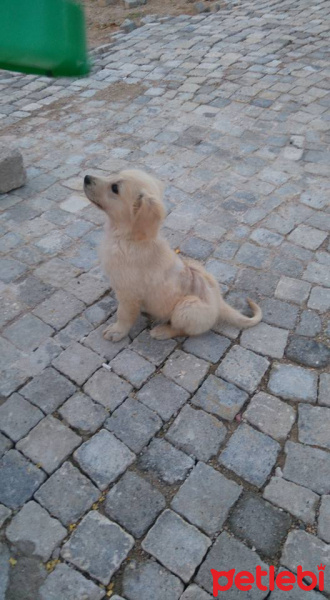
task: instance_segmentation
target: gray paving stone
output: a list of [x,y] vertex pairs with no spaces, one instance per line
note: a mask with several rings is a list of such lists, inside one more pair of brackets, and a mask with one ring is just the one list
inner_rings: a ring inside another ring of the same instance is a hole
[[36,277],[29,275],[22,281],[17,284],[19,297],[22,302],[29,306],[33,308],[51,295],[55,291],[54,287],[48,284],[41,281]]
[[12,509],[17,509],[27,502],[45,479],[46,477],[44,472],[33,465],[21,454],[15,450],[9,450],[2,458],[0,462],[0,502]]
[[272,298],[268,298],[260,302],[260,306],[262,310],[263,314],[263,321],[272,325],[286,329],[293,329],[297,320],[298,316],[298,307],[292,305],[286,302]]
[[273,273],[261,272],[257,272],[252,269],[245,268],[241,270],[237,277],[235,284],[238,289],[242,289],[253,294],[257,293],[266,296],[273,296],[279,280],[279,276],[278,276]]
[[58,258],[54,258],[45,262],[39,267],[35,270],[34,275],[40,279],[47,284],[49,284],[55,287],[60,287],[77,275],[79,275],[81,271],[80,269],[71,265],[66,261],[62,259]]
[[141,563],[134,561],[129,562],[125,569],[123,579],[123,592],[128,600],[156,600],[179,600],[181,594],[183,590],[183,584],[178,578],[154,561],[150,560]]
[[102,360],[100,356],[78,343],[73,343],[65,350],[53,361],[53,365],[60,371],[74,381],[79,385],[84,384],[89,377],[102,365]]
[[314,372],[301,367],[284,364],[275,363],[270,374],[268,386],[269,390],[274,394],[279,396],[287,400],[291,400],[303,402],[308,402],[315,403],[317,396],[317,374]]
[[104,325],[102,325],[90,333],[84,341],[84,345],[86,346],[101,356],[107,361],[112,360],[122,349],[127,347],[129,340],[128,336],[118,342],[111,342],[103,338]]
[[270,252],[267,248],[262,248],[253,244],[247,242],[242,245],[239,250],[235,257],[235,261],[241,264],[256,268],[261,268],[265,267],[270,258]]
[[330,287],[330,280],[329,269],[328,265],[315,262],[310,262],[307,267],[303,275],[303,279],[307,280],[309,282],[313,283],[318,284],[322,286]]
[[0,459],[13,445],[13,443],[7,437],[0,433]]
[[103,298],[88,308],[86,310],[84,314],[88,320],[92,325],[97,326],[103,322],[111,316],[115,311],[117,307],[117,301],[110,296],[107,297]]
[[216,370],[216,375],[225,379],[250,393],[252,393],[257,387],[269,366],[269,361],[266,359],[254,353],[239,346],[234,346],[229,352]]
[[87,305],[93,304],[96,301],[108,290],[109,284],[105,280],[94,277],[91,273],[84,273],[76,278],[70,280],[64,287],[66,291],[75,296],[82,301]]
[[296,333],[300,335],[311,337],[315,337],[317,334],[321,332],[322,327],[322,323],[320,318],[316,312],[309,310],[307,310],[302,313],[300,321],[296,329]]
[[2,527],[4,523],[8,520],[12,513],[12,511],[8,508],[1,504],[0,505],[0,528]]
[[[327,568],[329,566],[330,558],[330,546],[312,535],[304,531],[292,531],[289,534],[282,553],[281,560],[281,564],[288,568],[296,574],[298,565],[301,565],[303,571],[308,570],[315,573],[315,565],[322,564]],[[330,589],[330,584],[325,575],[324,586],[325,593],[329,593]]]
[[155,412],[165,421],[168,421],[172,416],[176,414],[185,403],[189,397],[189,393],[161,374],[157,374],[139,390],[137,396],[138,400]]
[[250,237],[254,241],[263,246],[268,246],[275,247],[280,245],[284,239],[282,235],[261,227],[254,230]]
[[31,377],[38,375],[47,367],[50,365],[51,361],[59,355],[61,351],[61,347],[55,342],[53,338],[49,338],[41,344],[38,349],[33,352],[28,354],[26,352],[22,357],[22,358],[17,365],[23,374],[25,372]]
[[213,250],[213,244],[203,239],[196,237],[188,237],[180,246],[180,251],[184,254],[188,256],[197,260],[204,260],[209,257]]
[[34,462],[39,465],[49,474],[53,472],[73,451],[81,442],[81,438],[64,425],[58,420],[51,416],[47,416],[34,427],[27,436],[18,442],[17,447],[24,454]]
[[[20,224],[27,220],[33,219],[34,217],[38,216],[38,210],[33,209],[31,207],[20,202],[17,204],[9,208],[3,218],[7,219],[11,223]],[[24,192],[22,189],[19,194],[19,197],[22,198]],[[27,188],[26,186],[25,190],[26,192]]]
[[295,303],[300,304],[304,303],[307,299],[310,293],[311,285],[304,281],[284,276],[282,276],[276,288],[275,293],[275,297],[284,300],[290,301]]
[[33,379],[20,390],[20,393],[47,414],[54,412],[64,401],[74,393],[76,388],[73,384],[51,367],[48,367],[39,375]]
[[330,409],[323,407],[318,407],[307,405],[300,405],[298,411],[299,411],[298,428],[298,437],[300,442],[311,445],[330,449],[330,438],[329,434],[330,428]]
[[87,396],[79,392],[73,396],[60,408],[59,413],[66,423],[83,434],[92,434],[103,424],[108,415],[108,413],[103,406],[95,403]]
[[55,569],[47,578],[39,590],[40,600],[82,600],[85,598],[89,600],[101,600],[104,596],[104,590],[99,587],[93,582],[85,578],[82,574],[65,564],[58,564]]
[[115,410],[105,423],[105,427],[111,431],[133,451],[139,453],[143,448],[157,432],[162,426],[162,422],[159,416],[134,398],[129,398]]
[[164,440],[155,438],[141,456],[138,461],[138,466],[144,471],[154,473],[158,478],[166,483],[171,484],[182,482],[186,477],[188,472],[194,466],[194,460],[184,453],[180,451]]
[[48,234],[38,240],[35,244],[36,248],[42,252],[47,255],[55,255],[65,250],[72,244],[72,240],[67,236],[60,230],[53,230]]
[[239,329],[224,322],[219,322],[213,328],[215,332],[224,335],[224,336],[233,340],[237,338],[240,332],[240,330]]
[[[33,311],[35,315],[51,326],[55,329],[58,330],[64,327],[72,319],[84,310],[85,306],[80,300],[64,291],[61,290],[56,292],[49,298],[45,300]],[[66,310],[62,310],[64,306]]]
[[134,539],[116,524],[112,522],[96,511],[90,511],[83,519],[71,536],[68,542],[64,544],[61,554],[63,558],[87,573],[92,577],[105,585],[108,584],[112,576],[119,568],[134,545]]
[[3,335],[19,348],[26,351],[31,351],[36,348],[53,333],[54,330],[39,319],[31,314],[27,314],[4,330]]
[[27,266],[21,262],[8,258],[0,258],[0,280],[5,283],[9,283],[14,281],[20,276],[27,271]]
[[0,299],[0,306],[1,310],[0,315],[0,326],[2,327],[10,321],[15,318],[23,312],[26,308],[26,306],[22,300],[17,296],[17,292],[16,288],[0,283],[0,286],[2,291]]
[[319,496],[307,488],[288,481],[280,477],[274,476],[264,490],[263,497],[279,507],[282,508],[300,520],[308,524],[312,524],[315,520],[316,510],[319,500]]
[[322,313],[330,310],[330,290],[319,286],[312,287],[312,289],[308,303],[308,307],[319,311]]
[[211,331],[202,335],[188,338],[183,344],[183,348],[185,352],[193,354],[198,357],[210,362],[215,363],[219,361],[229,347],[231,342],[226,338]]
[[92,397],[97,402],[103,405],[104,407],[112,412],[126,399],[132,389],[131,385],[113,373],[104,368],[97,370],[94,374],[87,382],[84,386],[84,391]]
[[49,559],[55,547],[60,544],[67,534],[66,530],[57,520],[50,517],[46,510],[45,510],[35,502],[32,501],[27,503],[13,519],[6,530],[6,536],[10,542],[16,546],[20,552],[40,558],[45,562]]
[[120,480],[111,490],[107,495],[106,502],[104,506],[105,512],[110,518],[117,522],[136,538],[141,538],[153,523],[166,504],[164,496],[154,487],[149,483],[138,475],[132,472],[126,472]]
[[73,342],[77,341],[81,341],[94,329],[87,319],[82,316],[69,322],[69,324],[56,335],[54,339],[64,348],[67,348]]
[[123,377],[129,381],[134,387],[139,389],[146,381],[155,370],[155,367],[148,361],[135,352],[128,349],[121,351],[111,362],[110,366],[118,375]]
[[318,526],[318,536],[323,540],[328,543],[330,543],[330,495],[323,495],[322,498],[320,507],[319,511]]
[[234,385],[223,380],[213,375],[209,375],[192,399],[192,403],[196,406],[202,408],[208,412],[212,413],[226,420],[232,421],[240,410],[248,398],[248,394],[243,391]]
[[102,491],[129,467],[135,459],[135,455],[120,441],[115,438],[115,436],[106,430],[103,429],[96,434],[81,446],[74,454],[74,458],[81,468]]
[[168,355],[173,351],[176,346],[176,342],[173,340],[166,340],[162,341],[156,340],[150,336],[150,332],[144,329],[134,340],[130,347],[133,350],[148,360],[153,364],[157,366],[164,362]]
[[207,271],[211,273],[215,277],[219,283],[226,284],[233,283],[237,274],[237,268],[233,266],[215,259],[210,258],[207,262],[205,266]]
[[69,462],[65,462],[38,490],[35,495],[35,499],[54,516],[62,522],[66,526],[76,523],[81,517],[92,505],[99,497],[100,493],[98,489],[76,468]]
[[201,410],[195,410],[188,405],[183,408],[166,434],[166,438],[180,449],[200,460],[208,461],[213,456],[217,454],[226,436],[227,431],[224,425],[216,418],[208,414]]
[[191,584],[185,591],[181,597],[180,600],[211,600],[211,596],[201,589],[201,588],[194,584]]
[[229,260],[233,258],[239,248],[239,244],[231,241],[225,241],[218,245],[213,255],[216,258],[224,259],[225,260]]
[[220,473],[210,467],[199,461],[172,501],[171,506],[173,509],[194,525],[203,530],[206,534],[211,536],[220,531],[223,524],[227,517],[230,510],[241,494],[242,488],[234,482],[227,479]]
[[92,225],[82,219],[77,219],[77,220],[70,224],[65,228],[65,234],[69,236],[71,238],[75,240],[80,238],[92,228]]
[[[234,567],[238,573],[242,570],[254,573],[258,565],[268,574],[268,565],[261,560],[256,552],[252,551],[239,541],[232,537],[227,532],[223,532],[217,539],[208,554],[197,574],[196,581],[212,595],[213,593],[213,578],[211,573],[211,569],[215,569],[218,571],[228,571]],[[252,589],[249,593],[251,600],[263,600],[269,594],[269,590],[263,591],[258,589],[254,582]],[[237,600],[238,594],[237,588],[233,585],[230,590],[226,591],[226,600]],[[219,584],[225,585],[220,578]]]
[[255,426],[264,433],[272,437],[278,441],[285,440],[289,434],[296,418],[296,411],[289,405],[275,397],[263,392],[260,392],[253,397],[246,410],[243,416],[250,424]]
[[[70,255],[67,259],[72,266],[75,267],[81,271],[88,271],[92,268],[96,266],[97,262],[97,256],[94,248],[88,243],[78,241],[81,243],[76,243],[71,250]],[[83,212],[86,219],[87,217],[87,212],[88,209]]]
[[329,216],[324,212],[315,212],[314,210],[314,214],[308,219],[308,223],[317,228],[322,230],[329,231],[330,229],[330,225]]
[[280,445],[270,437],[256,431],[251,427],[245,424],[241,424],[231,437],[226,447],[219,456],[219,463],[225,466],[250,483],[258,487],[262,487],[275,464],[280,449]]
[[241,498],[232,511],[229,521],[229,528],[237,537],[250,544],[267,557],[271,558],[278,553],[291,525],[291,518],[285,512],[281,511],[259,497],[250,493],[246,493]]
[[330,464],[330,455],[325,451],[317,448],[313,448],[289,441],[288,440],[285,447],[286,459],[283,471],[285,479],[306,487],[319,494],[327,494],[329,490]]
[[288,237],[288,241],[289,240],[294,243],[309,249],[312,250],[316,250],[323,242],[327,238],[327,233],[311,227],[304,224],[300,224],[297,228],[293,230]]
[[0,543],[0,571],[1,575],[0,582],[0,596],[1,600],[5,600],[7,588],[9,580],[10,572],[10,562],[9,564],[10,555],[9,550],[5,544]]
[[176,350],[166,362],[163,368],[164,375],[175,381],[178,384],[189,392],[194,392],[205,376],[210,365],[202,359],[198,359],[191,355],[185,353],[180,350]]
[[297,206],[298,205],[288,204],[280,208],[280,209],[276,214],[275,210],[266,220],[263,224],[268,228],[273,229],[282,234],[287,234],[297,225],[308,218],[311,213],[311,209],[305,206],[301,205]]
[[291,360],[310,367],[321,368],[327,367],[330,363],[330,348],[323,343],[300,336],[292,336],[285,352],[286,356]]
[[241,337],[241,345],[246,348],[267,356],[275,358],[281,358],[283,357],[288,337],[288,331],[273,327],[265,323],[259,323],[257,326],[248,330],[244,331]]
[[158,519],[143,541],[142,544],[143,549],[157,559],[167,568],[186,582],[190,580],[197,567],[202,561],[205,554],[208,548],[211,544],[210,540],[196,528],[186,522],[173,512],[169,510],[165,510]]
[[23,398],[20,394],[13,394],[4,404],[0,405],[0,430],[15,442],[16,442],[27,434],[44,416],[42,412]]
[[322,405],[329,406],[330,406],[330,374],[324,373],[320,375],[319,392],[319,394],[318,403]]

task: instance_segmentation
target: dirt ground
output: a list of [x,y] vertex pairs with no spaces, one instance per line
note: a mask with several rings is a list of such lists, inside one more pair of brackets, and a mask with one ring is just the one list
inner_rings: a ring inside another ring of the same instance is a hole
[[109,42],[111,38],[111,34],[119,29],[120,26],[125,19],[133,19],[138,23],[142,17],[150,14],[165,15],[193,14],[194,10],[193,5],[191,0],[147,0],[147,3],[134,9],[126,9],[123,0],[118,0],[115,5],[103,6],[100,5],[100,0],[84,0],[85,5],[89,46],[92,48]]

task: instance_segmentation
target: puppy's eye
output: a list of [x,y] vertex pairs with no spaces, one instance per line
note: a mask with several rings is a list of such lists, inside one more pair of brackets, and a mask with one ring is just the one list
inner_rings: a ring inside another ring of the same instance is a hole
[[111,189],[114,194],[118,194],[119,193],[119,189],[117,184],[112,184]]

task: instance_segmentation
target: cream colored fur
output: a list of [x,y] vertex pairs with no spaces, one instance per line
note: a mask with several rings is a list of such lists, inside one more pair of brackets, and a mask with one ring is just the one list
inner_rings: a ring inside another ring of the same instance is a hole
[[211,329],[220,319],[241,329],[251,327],[259,323],[262,317],[261,308],[251,300],[247,300],[255,315],[251,318],[244,316],[225,302],[221,295],[218,283],[197,261],[180,258],[158,232],[165,213],[162,201],[163,187],[158,180],[139,170],[126,170],[108,179],[85,176],[84,190],[88,198],[107,214],[104,239],[100,251],[101,263],[116,294],[119,304],[116,322],[105,329],[104,338],[117,342],[127,335],[142,310],[164,323],[151,329],[151,336],[157,339],[166,339],[177,336],[192,336],[201,334]]

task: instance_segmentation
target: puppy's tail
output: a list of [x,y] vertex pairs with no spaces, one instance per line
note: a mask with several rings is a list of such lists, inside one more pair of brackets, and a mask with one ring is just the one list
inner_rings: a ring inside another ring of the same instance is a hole
[[248,317],[242,314],[234,308],[227,304],[222,298],[221,300],[219,316],[219,320],[224,321],[240,329],[246,329],[252,327],[256,325],[261,321],[262,317],[262,312],[260,307],[252,300],[248,298],[247,301],[253,312],[253,317]]

